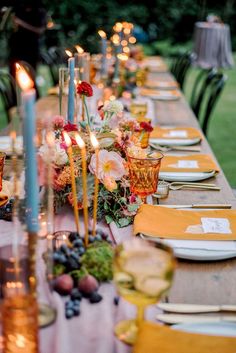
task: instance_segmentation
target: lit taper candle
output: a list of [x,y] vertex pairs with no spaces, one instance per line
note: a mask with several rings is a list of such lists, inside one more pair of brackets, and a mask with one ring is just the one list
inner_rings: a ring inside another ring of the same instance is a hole
[[74,166],[73,153],[71,145],[72,145],[71,140],[67,132],[64,131],[63,134],[64,138],[67,148],[67,152],[69,160],[70,165],[71,179],[72,194],[73,202],[74,217],[75,221],[76,227],[77,232],[79,233],[79,214],[77,198],[76,184],[75,177],[75,170]]
[[84,219],[85,235],[84,237],[85,241],[85,245],[87,248],[88,244],[88,206],[87,187],[87,172],[86,149],[85,144],[83,140],[79,134],[75,134],[75,139],[81,151],[82,167],[82,177],[83,197],[83,209]]
[[74,114],[75,106],[74,108],[75,96],[74,77],[75,62],[75,58],[71,56],[74,55],[69,51],[67,49],[66,53],[70,56],[68,60],[69,81],[68,100],[68,121],[73,124],[74,122]]
[[36,93],[33,87],[34,83],[25,70],[21,65],[17,64],[16,67],[16,78],[19,85],[22,91],[21,98],[22,98],[23,112],[24,119],[23,120],[23,137],[25,153],[25,184],[26,206],[26,221],[27,231],[30,233],[37,233],[39,228],[38,223],[39,192],[38,185],[38,175],[37,162],[35,141],[36,129],[35,101]]

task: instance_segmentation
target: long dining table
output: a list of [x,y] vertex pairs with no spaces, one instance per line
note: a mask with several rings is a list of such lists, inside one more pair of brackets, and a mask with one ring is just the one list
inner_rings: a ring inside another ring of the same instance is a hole
[[[121,299],[118,306],[113,303],[116,294],[115,286],[111,283],[101,285],[100,292],[104,298],[101,303],[94,305],[89,304],[86,300],[82,300],[81,315],[70,320],[66,320],[64,316],[64,301],[57,293],[53,293],[53,300],[58,312],[56,323],[40,331],[41,353],[70,353],[74,352],[87,353],[131,353],[131,348],[117,340],[113,333],[115,323],[124,318],[131,318],[135,316],[135,307]],[[178,260],[174,282],[166,300],[177,303],[212,304],[236,304],[235,296],[236,290],[236,259],[219,261],[199,262],[184,260]],[[220,172],[213,178],[206,181],[213,182],[220,187],[220,191],[188,190],[170,191],[168,198],[159,200],[160,205],[170,204],[174,205],[197,204],[231,204],[232,208],[236,208],[236,200],[222,170],[219,165]],[[154,106],[155,116],[153,121],[154,125],[185,126],[200,128],[197,120],[189,106],[183,94],[181,94],[181,99],[174,101],[164,101],[154,100]],[[48,111],[58,114],[58,96],[49,96],[39,99],[36,105],[37,117],[42,118]],[[65,209],[56,218],[56,229],[62,229],[66,227],[74,230],[72,211]],[[168,71],[164,73],[151,73],[151,80],[172,81],[175,80]],[[201,152],[209,154],[215,158],[207,140],[204,136],[201,143]],[[147,319],[154,320],[157,313],[157,308],[153,306],[147,309],[146,315]],[[132,235],[132,226],[119,230],[124,240]],[[107,226],[107,230],[112,235],[112,229]]]

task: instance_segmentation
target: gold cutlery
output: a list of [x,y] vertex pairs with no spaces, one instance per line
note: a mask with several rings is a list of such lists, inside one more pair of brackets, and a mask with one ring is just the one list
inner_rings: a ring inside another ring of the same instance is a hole
[[205,313],[226,312],[224,311],[231,312],[236,312],[236,305],[211,305],[193,304],[189,304],[169,303],[158,303],[157,306],[160,309],[169,312],[176,313],[191,314],[198,313]]
[[186,188],[191,189],[200,189],[204,190],[202,189],[209,190],[215,190],[220,191],[220,187],[215,186],[203,185],[197,185],[187,184],[188,183],[181,185],[169,185],[169,188],[174,191],[179,190]]
[[173,150],[180,151],[195,152],[199,152],[201,151],[201,147],[199,146],[166,146],[161,146],[154,143],[149,143],[150,146],[154,149],[164,152],[168,152]]
[[171,208],[178,209],[186,208],[203,209],[231,209],[232,207],[232,205],[230,204],[191,204],[187,205],[156,205],[159,206]]
[[156,314],[156,319],[163,322],[167,324],[190,323],[215,323],[224,321],[225,322],[235,322],[236,324],[236,316],[228,315],[206,316],[208,315],[194,315],[182,314],[184,315],[178,314]]

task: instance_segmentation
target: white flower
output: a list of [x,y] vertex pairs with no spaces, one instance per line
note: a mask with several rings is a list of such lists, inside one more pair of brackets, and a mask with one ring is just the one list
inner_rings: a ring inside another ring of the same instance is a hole
[[103,107],[104,112],[116,114],[122,113],[124,108],[122,103],[121,102],[117,100],[112,100],[114,101],[109,101],[109,102],[105,104],[104,109]]
[[59,166],[65,165],[68,161],[68,157],[66,151],[61,147],[60,142],[56,142],[53,148],[49,150],[47,145],[42,145],[39,150],[39,153],[44,161],[48,161],[49,158],[51,162]]

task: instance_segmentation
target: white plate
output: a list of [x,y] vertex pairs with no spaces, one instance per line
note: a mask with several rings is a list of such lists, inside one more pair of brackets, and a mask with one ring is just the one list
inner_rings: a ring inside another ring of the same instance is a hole
[[[12,145],[11,138],[8,136],[1,136],[0,139],[0,152],[3,152],[7,154],[7,155],[11,155],[12,149]],[[22,136],[18,136],[16,139],[16,143],[15,148],[16,148],[17,154],[22,154],[23,148],[23,138]]]
[[[228,259],[236,257],[236,250],[211,250],[207,249],[207,250],[200,248],[202,249],[190,248],[172,247],[174,252],[174,255],[178,258],[187,260],[198,261],[215,261]],[[170,246],[169,242],[163,239],[147,236],[149,235],[140,234],[140,237],[144,239],[152,240],[153,241],[166,243]],[[201,247],[203,247],[203,242],[201,242]]]
[[215,175],[215,171],[210,171],[212,172],[205,172],[207,173],[202,172],[196,173],[170,172],[160,172],[159,175],[159,179],[167,181],[190,181],[188,182],[194,181],[198,181],[207,179],[212,177]]
[[174,146],[189,146],[194,145],[200,142],[201,138],[199,136],[198,138],[188,139],[164,139],[150,138],[150,143],[161,145]]
[[218,323],[205,323],[185,324],[181,324],[173,325],[172,328],[176,330],[187,332],[195,333],[199,333],[203,334],[220,336],[235,337],[236,337],[236,324],[232,323],[222,322]]

